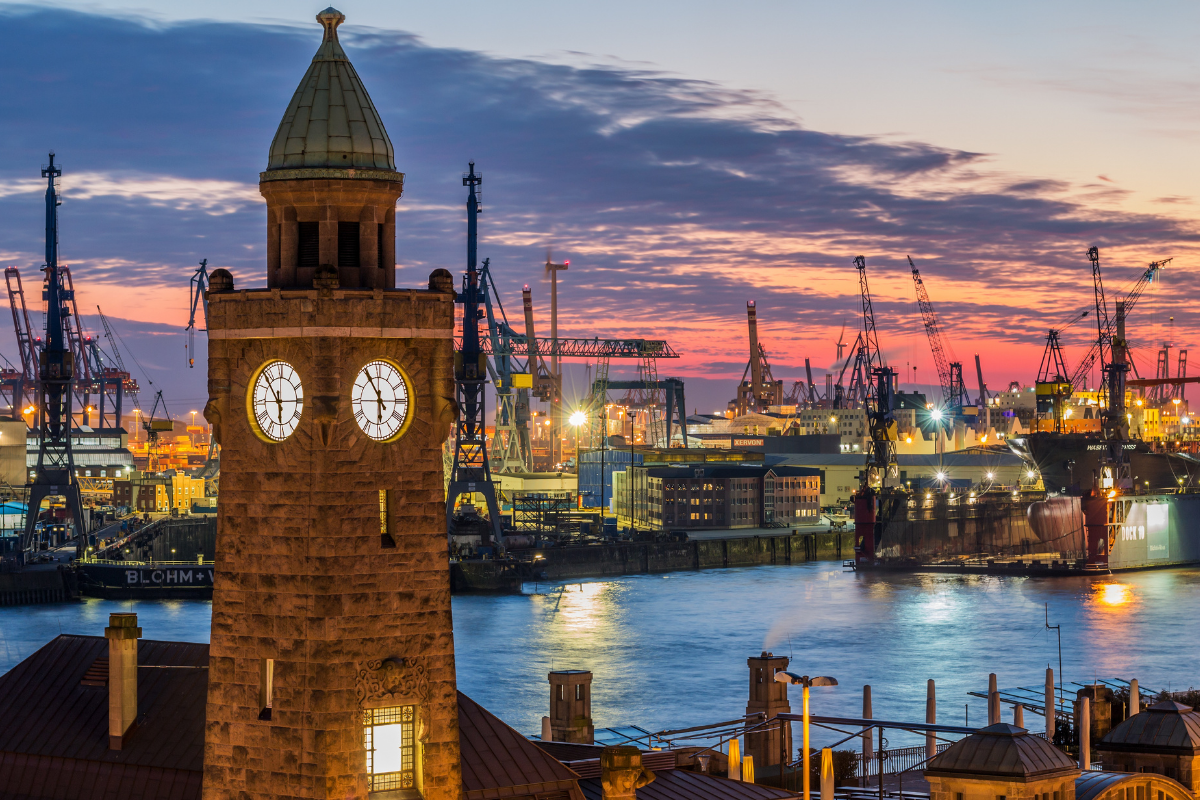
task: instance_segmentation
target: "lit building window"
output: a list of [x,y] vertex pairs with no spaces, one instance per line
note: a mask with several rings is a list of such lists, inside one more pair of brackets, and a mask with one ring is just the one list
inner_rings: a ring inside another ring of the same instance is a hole
[[369,791],[382,791],[415,788],[415,777],[414,706],[401,706],[364,711],[364,745],[366,752],[368,787]]

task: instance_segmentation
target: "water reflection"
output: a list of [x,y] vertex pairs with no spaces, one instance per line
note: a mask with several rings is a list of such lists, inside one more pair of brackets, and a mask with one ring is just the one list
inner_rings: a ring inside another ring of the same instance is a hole
[[1133,598],[1132,587],[1126,584],[1114,583],[1109,583],[1096,586],[1095,598],[1101,605],[1112,607],[1121,606],[1130,602]]
[[[1092,578],[1024,578],[930,575],[868,575],[845,572],[828,563],[646,575],[526,587],[528,594],[512,596],[462,596],[453,598],[458,686],[522,732],[537,732],[549,701],[548,670],[589,669],[595,673],[593,710],[597,726],[636,724],[656,731],[731,719],[745,712],[748,657],[765,649],[792,656],[796,672],[836,676],[842,685],[820,692],[820,712],[853,717],[861,712],[861,685],[871,684],[877,717],[924,720],[925,680],[937,682],[939,722],[962,724],[969,704],[971,721],[987,718],[983,702],[966,694],[986,689],[988,672],[997,672],[1001,686],[1041,686],[1046,665],[1058,666],[1057,635],[1045,628],[1046,603],[1052,624],[1060,624],[1066,681],[1105,677],[1138,678],[1148,691],[1192,683],[1200,652],[1193,621],[1200,606],[1200,570],[1177,569]],[[128,602],[89,601],[81,604],[0,609],[0,673],[61,632],[100,635],[111,610],[131,610]],[[133,604],[147,639],[208,640],[209,603],[172,601]]]

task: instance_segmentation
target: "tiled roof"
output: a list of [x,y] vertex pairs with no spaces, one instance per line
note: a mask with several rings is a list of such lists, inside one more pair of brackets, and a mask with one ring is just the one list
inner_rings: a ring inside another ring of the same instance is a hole
[[[108,688],[95,679],[94,663],[108,656],[107,641],[102,637],[60,635],[0,678],[0,773],[6,778],[1,797],[22,796],[156,798],[200,798],[208,656],[208,645],[144,640],[138,641],[138,727],[119,752],[108,748]],[[17,793],[15,786],[42,788]],[[90,669],[92,680],[82,683]]]
[[465,800],[486,800],[490,798],[517,798],[539,794],[563,793],[572,800],[582,800],[576,774],[511,727],[460,692],[458,699],[460,738],[464,795]]
[[[60,635],[0,678],[0,800],[52,797],[85,800],[198,800],[201,794],[208,656],[208,645],[146,640],[138,641],[139,726],[118,752],[108,748],[107,640],[103,637]],[[575,773],[460,692],[458,702],[464,792],[466,800],[541,796],[565,800],[583,800]]]
[[[797,793],[766,786],[758,785],[685,770],[673,769],[656,772],[654,781],[636,790],[637,800],[771,800],[799,797]],[[602,787],[600,778],[589,778],[578,782],[586,800],[602,800]]]
[[287,108],[270,148],[267,170],[317,168],[395,170],[393,148],[380,117],[363,84],[338,41],[336,29],[346,17],[335,9],[327,8],[316,17],[324,27],[323,41]]
[[1200,754],[1200,715],[1190,707],[1167,700],[1160,702],[1127,719],[1116,726],[1094,747],[1098,750],[1129,752],[1133,751],[1166,754]]
[[1005,723],[999,723],[979,730],[955,743],[929,761],[925,773],[932,776],[971,775],[1006,778],[1020,780],[1078,771],[1075,762],[1063,752],[1041,737],[1031,735],[1024,729]]

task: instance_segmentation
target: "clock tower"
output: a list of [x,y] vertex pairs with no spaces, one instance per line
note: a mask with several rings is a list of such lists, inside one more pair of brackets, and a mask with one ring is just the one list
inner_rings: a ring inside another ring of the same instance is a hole
[[460,798],[462,790],[441,452],[453,422],[453,279],[444,269],[433,272],[425,289],[395,289],[395,205],[404,184],[379,115],[337,38],[341,14],[330,7],[318,15],[324,38],[284,115],[259,182],[268,214],[266,289],[237,289],[228,270],[214,271],[208,292],[209,394],[205,415],[221,445],[222,475],[209,671],[203,795],[206,800],[276,798]]

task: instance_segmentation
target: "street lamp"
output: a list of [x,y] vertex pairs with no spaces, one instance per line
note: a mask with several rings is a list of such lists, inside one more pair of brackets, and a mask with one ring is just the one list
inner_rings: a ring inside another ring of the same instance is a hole
[[801,685],[803,689],[802,696],[802,721],[803,791],[803,800],[810,800],[810,764],[809,741],[809,688],[815,686],[837,686],[838,682],[835,678],[824,676],[815,677],[801,676],[791,672],[781,671],[775,674],[774,679],[785,684]]
[[575,451],[576,459],[576,473],[579,474],[580,470],[580,458],[579,447],[580,429],[587,421],[587,416],[583,411],[577,410],[571,414],[568,420],[569,424],[575,428],[576,440],[576,447]]

